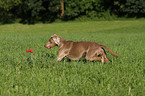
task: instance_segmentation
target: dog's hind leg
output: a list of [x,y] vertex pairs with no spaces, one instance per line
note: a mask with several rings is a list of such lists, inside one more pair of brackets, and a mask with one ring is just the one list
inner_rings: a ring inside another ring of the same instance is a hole
[[95,61],[93,60],[101,61],[102,64],[104,64],[104,62],[109,63],[110,62],[107,57],[104,49],[100,48],[98,48],[94,50],[91,50],[87,53],[85,58],[87,59],[85,60]]
[[94,61],[95,60],[101,61],[102,59],[102,50],[101,50],[97,48],[98,49],[92,49],[88,51],[85,58],[86,58],[86,60]]

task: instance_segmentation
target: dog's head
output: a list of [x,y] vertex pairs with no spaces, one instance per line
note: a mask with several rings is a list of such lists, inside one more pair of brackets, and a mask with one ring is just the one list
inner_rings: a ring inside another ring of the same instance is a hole
[[60,44],[60,37],[55,34],[49,38],[49,42],[44,45],[44,47],[48,48],[49,49],[50,49],[55,46],[59,46]]

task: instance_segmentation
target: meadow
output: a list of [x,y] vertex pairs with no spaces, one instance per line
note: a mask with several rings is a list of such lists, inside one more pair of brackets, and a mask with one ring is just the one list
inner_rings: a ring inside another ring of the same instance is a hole
[[[100,21],[71,22],[44,24],[25,25],[17,23],[13,24],[0,25],[0,96],[64,96],[141,96],[145,95],[145,19],[140,19],[136,20]],[[60,62],[56,62],[58,47],[55,47],[49,50],[43,47],[46,42],[47,44],[49,37],[54,34],[56,34],[68,40],[79,41],[94,41],[107,46],[115,53],[121,57],[118,59],[114,57],[107,51],[107,56],[112,63],[102,65],[99,61],[92,62],[88,61],[84,62],[84,60],[75,61],[67,62],[66,58]],[[35,51],[32,53],[27,53],[25,49],[32,49]]]

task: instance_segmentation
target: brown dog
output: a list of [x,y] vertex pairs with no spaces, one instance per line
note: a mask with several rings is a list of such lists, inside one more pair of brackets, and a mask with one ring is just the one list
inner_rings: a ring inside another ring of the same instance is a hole
[[86,60],[95,61],[93,60],[98,60],[102,62],[103,65],[104,62],[108,63],[110,62],[106,56],[105,52],[103,48],[107,49],[112,55],[118,58],[120,57],[114,53],[107,47],[103,45],[97,44],[99,43],[89,41],[85,41],[75,42],[66,40],[60,37],[55,34],[49,39],[49,42],[44,45],[46,48],[50,49],[55,46],[58,46],[59,48],[59,50],[57,58],[58,61],[61,61],[65,56],[72,60],[78,60],[83,57],[87,58],[86,59]]

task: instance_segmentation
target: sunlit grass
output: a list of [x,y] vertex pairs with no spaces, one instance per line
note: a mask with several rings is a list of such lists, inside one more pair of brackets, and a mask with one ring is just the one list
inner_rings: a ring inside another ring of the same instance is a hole
[[[121,96],[132,95],[143,96],[145,91],[145,80],[144,76],[145,72],[145,63],[144,59],[145,45],[145,20],[139,20],[129,21],[106,21],[74,22],[60,23],[44,24],[26,25],[18,24],[0,25],[0,77],[0,92],[1,96],[16,95],[47,95],[55,95],[55,96],[59,95],[63,96],[68,95],[77,95],[75,96],[84,95],[88,96],[93,95],[99,95],[104,96],[108,95],[115,96]],[[83,41],[85,40],[90,41],[94,41],[107,46],[115,53],[121,57],[117,59],[107,52],[107,55],[111,63],[102,65],[99,61],[91,62],[90,61],[84,62],[83,60],[77,61],[67,62],[65,58],[62,62],[57,62],[56,60],[58,49],[57,47],[50,50],[43,47],[46,42],[47,44],[49,37],[54,34],[57,34],[62,37],[68,40],[79,41]],[[35,53],[26,53],[26,49],[33,49]]]

